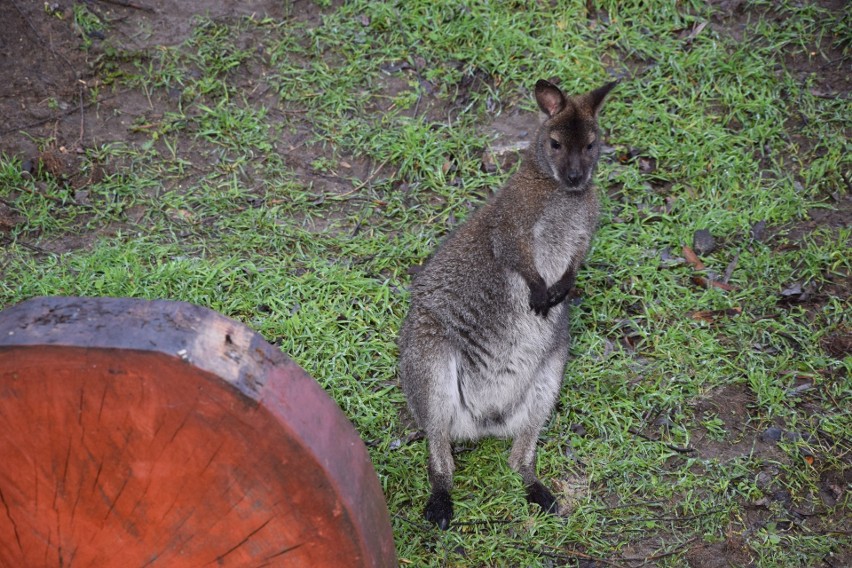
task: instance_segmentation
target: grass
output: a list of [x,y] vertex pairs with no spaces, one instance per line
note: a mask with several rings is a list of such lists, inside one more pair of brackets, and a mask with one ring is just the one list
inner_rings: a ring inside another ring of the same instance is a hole
[[[398,554],[403,564],[469,566],[561,565],[591,556],[627,566],[642,558],[662,566],[681,566],[698,542],[765,567],[815,565],[849,547],[848,486],[834,504],[819,498],[827,480],[848,474],[852,359],[830,357],[820,343],[833,334],[849,332],[850,299],[830,294],[813,304],[780,304],[780,292],[795,280],[820,289],[850,275],[849,230],[822,228],[785,245],[787,231],[846,185],[850,164],[848,101],[814,95],[814,76],[802,80],[780,55],[822,62],[826,41],[849,57],[849,29],[822,8],[791,2],[746,4],[747,21],[738,40],[711,24],[687,40],[686,34],[713,16],[703,2],[599,2],[597,18],[587,19],[584,4],[418,2],[354,2],[324,9],[319,23],[299,17],[196,19],[192,34],[180,45],[132,52],[108,43],[92,61],[106,82],[98,92],[127,89],[145,94],[155,110],[137,119],[124,139],[85,151],[80,171],[104,170],[102,178],[87,185],[89,206],[80,203],[73,187],[52,175],[23,175],[19,157],[0,157],[0,197],[22,215],[0,260],[0,307],[38,295],[92,295],[176,299],[207,306],[250,325],[298,361],[336,400],[367,442],[390,508]],[[517,108],[533,111],[529,88],[537,78],[559,77],[569,92],[595,87],[614,75],[623,77],[601,118],[612,150],[597,172],[604,208],[600,232],[577,284],[582,297],[572,319],[573,353],[559,405],[540,443],[539,472],[572,508],[560,519],[536,515],[506,462],[509,442],[490,439],[457,454],[456,527],[444,534],[426,526],[420,515],[428,494],[425,442],[406,443],[405,401],[396,383],[396,333],[407,306],[408,267],[422,261],[446,233],[507,177],[510,167],[484,172],[480,162],[494,135],[493,123]],[[694,286],[690,266],[660,260],[666,248],[676,258],[698,228],[710,229],[721,244],[702,260],[718,275],[736,260],[731,292]],[[803,434],[770,451],[752,442],[770,424]],[[109,24],[80,5],[74,11],[76,26],[101,32]],[[734,418],[722,393],[744,393],[746,417]],[[776,234],[768,243],[751,240],[749,231],[762,221]],[[789,395],[803,380],[812,382],[817,399]],[[656,166],[649,171],[636,160],[616,159],[634,149]],[[818,455],[812,463],[801,458],[805,445]],[[691,316],[702,310],[716,314],[708,322]],[[793,505],[772,497],[787,491]],[[60,245],[78,237],[81,247]]]

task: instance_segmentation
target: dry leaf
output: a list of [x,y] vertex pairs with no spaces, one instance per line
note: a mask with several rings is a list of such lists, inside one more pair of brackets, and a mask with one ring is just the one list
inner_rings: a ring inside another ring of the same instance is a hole
[[[731,291],[736,289],[734,286],[721,282],[696,274],[691,277],[691,280],[696,284],[704,288],[715,287],[727,291]],[[685,245],[682,248],[685,260],[697,271],[703,270],[706,268],[703,263],[689,246]]]
[[690,313],[691,318],[697,321],[704,321],[708,323],[713,323],[724,317],[734,317],[742,313],[742,307],[736,307],[723,310],[703,310]]
[[704,288],[715,287],[727,291],[731,291],[736,290],[734,286],[698,275],[694,275],[690,278],[694,283]]
[[684,257],[689,264],[692,265],[695,270],[703,270],[705,266],[692,249],[688,246],[684,244],[682,250]]

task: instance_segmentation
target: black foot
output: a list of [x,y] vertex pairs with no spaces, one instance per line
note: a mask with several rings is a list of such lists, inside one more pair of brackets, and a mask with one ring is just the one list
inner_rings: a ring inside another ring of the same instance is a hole
[[448,492],[444,491],[433,492],[428,501],[424,513],[425,518],[429,521],[435,524],[442,530],[448,530],[450,522],[453,515],[453,508],[451,498]]
[[527,487],[527,498],[528,502],[538,504],[544,512],[552,514],[557,514],[558,505],[556,500],[552,493],[542,484],[537,481]]

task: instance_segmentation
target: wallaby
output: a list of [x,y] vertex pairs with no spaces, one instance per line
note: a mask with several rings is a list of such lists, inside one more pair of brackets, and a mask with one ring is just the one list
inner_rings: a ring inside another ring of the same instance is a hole
[[503,188],[446,238],[411,284],[411,308],[401,327],[399,339],[399,366],[401,385],[417,423],[424,430],[429,446],[428,474],[432,489],[424,517],[446,530],[454,513],[450,495],[454,465],[451,442],[458,439],[474,440],[486,436],[514,438],[508,464],[521,475],[527,489],[527,500],[554,514],[558,506],[555,497],[536,477],[535,460],[537,439],[557,400],[568,357],[569,330],[566,298],[595,231],[598,218],[598,203],[591,181],[601,151],[597,117],[606,96],[616,83],[610,83],[590,92],[570,98],[548,81],[540,80],[535,85],[535,100],[547,117],[538,130],[519,167]]

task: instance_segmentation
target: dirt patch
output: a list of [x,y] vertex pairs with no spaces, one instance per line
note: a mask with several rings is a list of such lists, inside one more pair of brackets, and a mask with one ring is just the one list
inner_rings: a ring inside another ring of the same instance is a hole
[[685,556],[686,564],[691,568],[719,568],[744,567],[752,564],[753,559],[746,545],[742,540],[732,536],[723,542],[697,544],[689,549]]
[[[763,496],[745,504],[743,517],[730,526],[723,542],[695,543],[684,556],[688,565],[705,568],[752,565],[756,560],[744,540],[762,530],[776,531],[780,535],[802,531],[813,534],[829,531],[849,531],[852,521],[839,511],[829,515],[828,510],[844,498],[852,473],[852,466],[847,459],[838,463],[836,457],[844,455],[843,442],[823,433],[814,436],[787,429],[783,421],[766,422],[753,415],[754,399],[746,385],[723,385],[700,399],[694,408],[696,422],[711,420],[716,428],[700,425],[693,430],[693,445],[696,457],[717,459],[726,464],[746,460],[758,466],[756,483]],[[793,492],[787,478],[791,469],[809,467],[820,469],[820,480],[816,487],[799,487]],[[802,397],[802,404],[807,404],[805,393],[810,392],[812,385],[804,380],[790,389],[790,397]],[[848,551],[837,550],[828,566],[847,566],[850,558]]]
[[[23,131],[44,135],[52,134],[67,117],[80,111],[81,81],[92,77],[86,62],[86,54],[79,49],[79,39],[65,22],[44,13],[41,5],[34,3],[4,2],[0,7],[0,47],[3,52],[3,73],[4,81],[0,82],[0,115],[5,118],[0,135],[1,150],[14,154],[21,153],[32,154],[34,149],[18,132]],[[63,16],[69,8],[59,12]]]
[[719,387],[697,401],[694,410],[695,420],[708,425],[696,428],[693,432],[691,445],[697,450],[696,455],[703,458],[713,458],[725,461],[740,457],[756,456],[762,459],[778,459],[783,454],[776,448],[776,441],[769,440],[763,435],[766,427],[761,425],[759,417],[754,416],[751,410],[754,406],[754,395],[746,384],[738,383]]

